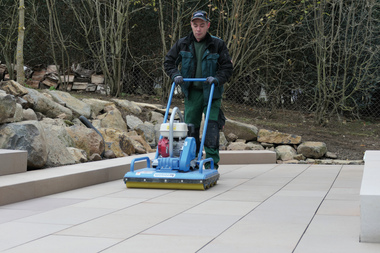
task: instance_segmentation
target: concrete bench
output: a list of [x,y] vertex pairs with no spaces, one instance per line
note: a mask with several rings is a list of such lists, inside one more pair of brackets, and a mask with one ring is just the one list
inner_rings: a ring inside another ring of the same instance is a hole
[[27,151],[17,150],[12,150],[0,149],[0,176],[25,172],[27,171]]
[[364,157],[364,162],[365,162],[363,175],[360,194],[361,228],[360,241],[363,242],[380,243],[380,150],[375,150],[371,151],[366,151]]
[[220,151],[220,160],[219,164],[221,165],[226,164],[275,164],[276,162],[276,152],[272,151],[264,150],[240,150],[238,151]]

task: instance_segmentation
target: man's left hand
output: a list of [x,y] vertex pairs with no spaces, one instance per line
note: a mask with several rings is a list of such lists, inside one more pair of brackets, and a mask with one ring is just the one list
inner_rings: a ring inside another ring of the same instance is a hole
[[216,86],[218,83],[217,79],[211,76],[209,78],[208,76],[205,82],[206,83],[210,85],[211,85],[213,82]]

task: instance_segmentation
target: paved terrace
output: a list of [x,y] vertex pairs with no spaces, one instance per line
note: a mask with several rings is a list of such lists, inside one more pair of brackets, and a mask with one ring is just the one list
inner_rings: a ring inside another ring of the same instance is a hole
[[[127,189],[121,179],[108,181],[94,185],[53,194],[0,206],[0,251],[9,252],[158,252],[247,252],[279,253],[284,252],[309,253],[323,253],[330,252],[355,253],[380,252],[380,244],[359,243],[360,230],[359,195],[364,165],[289,165],[267,164],[223,164],[219,169],[221,177],[216,186],[206,191],[141,189]],[[20,183],[24,173],[0,177],[0,197],[5,201],[12,202],[10,198],[4,198],[4,192],[13,196],[28,195],[25,191],[40,192],[26,183]],[[35,179],[44,183],[43,188],[58,186],[61,181],[66,181],[67,189],[72,188],[76,185],[72,178],[54,169],[49,169],[39,173],[49,173],[50,180],[39,178],[36,173]],[[85,180],[88,176],[76,165],[77,178]],[[97,172],[97,178],[102,177],[105,173]],[[34,171],[26,173],[33,176]],[[68,183],[68,178],[74,182]],[[17,191],[13,195],[10,191]]]

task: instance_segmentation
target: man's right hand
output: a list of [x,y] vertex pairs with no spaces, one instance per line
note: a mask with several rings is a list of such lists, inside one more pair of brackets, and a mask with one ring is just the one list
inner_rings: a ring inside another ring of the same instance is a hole
[[174,83],[177,85],[179,85],[183,83],[184,81],[183,82],[183,77],[179,75],[180,76],[176,76],[174,79]]

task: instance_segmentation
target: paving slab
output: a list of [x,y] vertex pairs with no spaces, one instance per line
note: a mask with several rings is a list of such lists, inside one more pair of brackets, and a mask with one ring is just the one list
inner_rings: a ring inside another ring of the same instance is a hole
[[150,189],[127,189],[121,179],[6,205],[0,206],[0,252],[7,252],[203,252],[254,252],[273,253],[290,252],[301,253],[340,252],[344,253],[357,252],[365,253],[380,252],[380,243],[359,243],[360,225],[360,185],[364,165],[330,165],[226,164],[219,167],[221,177],[217,185],[205,191]]

